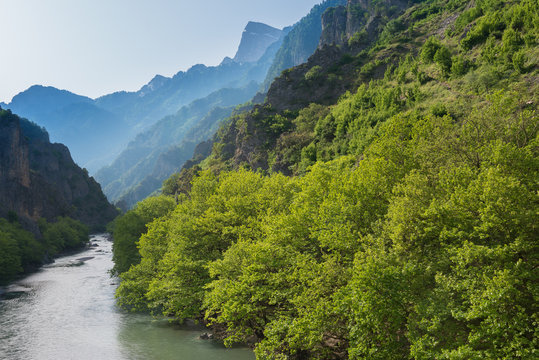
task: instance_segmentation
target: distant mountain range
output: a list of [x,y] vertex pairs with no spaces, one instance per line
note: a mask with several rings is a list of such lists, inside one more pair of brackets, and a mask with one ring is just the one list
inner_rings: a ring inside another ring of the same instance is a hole
[[[236,89],[223,89],[210,95],[206,98],[198,100],[183,108],[174,115],[166,117],[151,128],[137,136],[111,165],[102,169],[96,174],[96,178],[102,185],[108,198],[125,208],[129,208],[161,187],[162,182],[175,172],[179,171],[186,161],[190,159],[197,144],[203,142],[211,151],[211,143],[207,142],[215,132],[221,122],[231,115],[234,105],[250,100],[256,92],[254,83],[242,90]],[[270,82],[284,70],[302,63],[316,50],[322,32],[321,19],[324,12],[329,7],[346,4],[346,0],[330,0],[314,7],[310,13],[293,26],[283,29],[280,39],[272,44],[259,62],[264,61],[268,71],[259,91],[264,92]],[[266,39],[276,35],[275,31],[263,24],[249,23],[245,29],[238,51],[234,59],[226,58],[223,63],[246,58],[245,50],[251,48],[250,52],[260,54],[261,50],[253,45],[254,32],[260,35],[264,44]],[[236,100],[231,95],[240,93],[246,96],[241,102]],[[252,101],[251,105],[264,100],[264,96],[260,95]]]
[[272,44],[282,39],[282,31],[263,24],[249,22],[247,26],[235,60],[224,61],[218,66],[210,67],[200,64],[194,66],[185,72],[181,71],[169,78],[157,75],[137,92],[118,92],[95,99],[77,95],[64,90],[36,85],[15,96],[9,104],[3,104],[4,107],[45,127],[50,132],[52,140],[66,144],[70,148],[77,163],[85,167],[92,173],[111,162],[137,133],[149,127],[164,116],[176,113],[181,107],[222,88],[242,88],[254,81],[261,83],[264,79],[278,47],[270,48]]
[[[229,116],[236,105],[250,100],[259,88],[259,84],[254,81],[242,88],[227,88],[219,90],[202,99],[198,99],[180,109],[176,114],[167,116],[162,119],[145,131],[140,133],[115,160],[111,165],[103,168],[96,173],[96,178],[102,185],[107,196],[115,201],[119,199],[127,193],[135,188],[144,180],[147,185],[149,181],[156,186],[145,186],[145,191],[133,198],[137,201],[127,201],[129,205],[142,199],[161,186],[162,181],[169,177],[173,173],[180,170],[183,163],[191,157],[196,144],[210,137],[216,129],[218,123]],[[176,148],[183,143],[183,150],[169,159],[167,170],[163,170],[163,162],[159,160],[163,154],[170,153],[171,149]],[[202,123],[203,127],[201,132],[194,134],[192,129],[199,128]]]
[[273,79],[286,69],[303,63],[316,49],[322,31],[321,18],[326,9],[333,6],[345,4],[347,0],[328,0],[314,7],[310,13],[293,26],[280,30],[261,23],[249,22],[245,28],[238,50],[234,58],[227,57],[217,66],[196,65],[169,78],[158,75],[136,92],[118,92],[93,99],[50,87],[34,86],[14,97],[11,103],[3,105],[49,129],[52,140],[64,143],[70,148],[75,160],[94,174],[109,199],[129,207],[161,187],[162,181],[181,168],[185,162],[192,157],[196,144],[210,139],[220,123],[232,113],[235,106],[247,102],[260,92],[251,104],[264,101],[265,92]]

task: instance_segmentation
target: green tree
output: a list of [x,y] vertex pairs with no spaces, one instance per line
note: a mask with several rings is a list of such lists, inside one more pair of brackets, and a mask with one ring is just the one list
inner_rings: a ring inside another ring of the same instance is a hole
[[441,46],[438,39],[434,37],[429,37],[422,47],[420,55],[421,60],[427,63],[434,61],[434,57],[436,53],[440,48]]
[[115,264],[113,268],[112,272],[116,274],[120,274],[127,271],[133,265],[137,264],[140,260],[140,255],[138,249],[138,243],[140,236],[146,232],[146,225],[155,219],[165,215],[172,210],[175,204],[173,198],[165,196],[151,197],[140,202],[131,210],[116,219],[113,226],[113,236],[114,240],[113,247],[113,260]]
[[441,46],[436,52],[433,58],[433,59],[440,67],[444,75],[448,75],[451,71],[452,63],[451,53],[447,47],[443,46]]
[[4,283],[11,279],[16,275],[22,271],[21,261],[20,254],[17,242],[9,233],[0,230],[0,283]]

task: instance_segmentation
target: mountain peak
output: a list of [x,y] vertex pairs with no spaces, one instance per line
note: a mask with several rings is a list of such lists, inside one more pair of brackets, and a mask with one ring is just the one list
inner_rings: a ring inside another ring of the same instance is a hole
[[145,85],[140,89],[138,93],[139,97],[143,97],[152,92],[160,88],[170,80],[170,78],[165,77],[161,75],[156,75],[149,83]]
[[237,52],[233,60],[240,63],[247,62],[255,62],[259,60],[270,45],[279,40],[282,33],[282,30],[270,26],[262,23],[250,21],[246,26],[242,35],[242,38]]

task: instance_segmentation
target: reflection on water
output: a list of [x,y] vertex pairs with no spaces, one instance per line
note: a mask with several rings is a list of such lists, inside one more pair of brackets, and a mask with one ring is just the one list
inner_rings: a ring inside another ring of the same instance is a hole
[[220,343],[199,339],[199,335],[205,331],[203,327],[197,326],[180,326],[171,324],[166,320],[157,320],[145,315],[127,315],[124,319],[124,326],[121,326],[118,336],[122,348],[129,359],[186,359],[214,360],[227,359],[254,359],[253,352],[246,348],[226,349]]
[[99,245],[79,254],[62,258],[38,272],[4,289],[0,305],[0,359],[89,359],[138,359],[233,360],[254,359],[253,353],[245,348],[226,349],[219,343],[197,339],[203,328],[172,325],[166,320],[154,319],[147,315],[127,314],[116,309],[114,300],[115,282],[108,276],[108,270],[112,267],[111,256],[111,244],[106,237],[97,235],[91,241]]

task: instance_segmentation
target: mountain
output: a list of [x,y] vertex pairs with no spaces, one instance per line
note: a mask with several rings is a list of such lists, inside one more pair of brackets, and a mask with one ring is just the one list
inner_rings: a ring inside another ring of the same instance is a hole
[[276,77],[280,75],[282,71],[304,63],[314,52],[318,47],[322,30],[322,16],[327,9],[337,6],[346,4],[346,0],[327,0],[319,4],[314,6],[308,14],[293,25],[284,39],[282,45],[277,53],[264,81],[263,88],[265,92]]
[[[70,105],[79,103],[88,104],[94,103],[92,99],[84,96],[81,96],[65,90],[60,90],[53,87],[47,87],[38,85],[34,85],[25,91],[16,95],[9,105],[12,111],[15,110],[19,110],[24,111],[26,115],[33,118],[42,116],[42,114],[50,114]],[[62,125],[54,122],[56,119],[51,119],[49,125]]]
[[[284,71],[271,85],[264,102],[235,113],[220,125],[210,150],[204,148],[163,184],[163,196],[146,199],[121,219],[124,226],[113,231],[124,242],[113,251],[116,259],[137,255],[122,265],[122,281],[117,291],[117,304],[125,309],[162,312],[179,322],[194,318],[211,326],[214,336],[227,344],[250,343],[258,359],[531,359],[537,357],[537,334],[539,174],[539,66],[538,62],[539,16],[537,0],[506,1],[502,0],[349,0],[346,5],[329,9],[322,15],[322,30],[317,50],[305,63]],[[158,204],[173,200],[177,206],[143,229],[135,219],[151,215]]]
[[290,169],[298,164],[289,163],[290,160],[296,161],[301,157],[298,152],[305,153],[302,148],[312,141],[307,134],[295,135],[288,135],[294,128],[293,119],[297,117],[301,110],[308,111],[310,104],[316,104],[327,107],[333,105],[347,92],[354,91],[364,82],[384,76],[388,63],[395,62],[407,51],[411,44],[405,44],[391,52],[391,57],[384,58],[383,63],[379,58],[371,59],[365,51],[383,36],[383,32],[400,17],[404,15],[408,3],[398,0],[389,0],[378,3],[354,0],[346,2],[346,6],[329,7],[322,14],[320,39],[313,55],[304,63],[286,70],[272,82],[263,104],[255,105],[254,110],[234,117],[220,130],[214,141],[219,145],[211,156],[217,162],[233,168],[244,166],[254,169],[280,171],[288,175],[294,173]]
[[0,217],[5,217],[9,212],[13,212],[31,228],[35,229],[35,225],[40,218],[52,220],[59,216],[67,216],[80,221],[94,229],[102,228],[117,215],[116,209],[108,203],[98,183],[74,163],[67,148],[62,144],[50,143],[48,134],[45,129],[25,119],[20,118],[8,110],[0,110]]
[[181,107],[223,88],[241,88],[247,86],[253,81],[261,83],[264,78],[283,37],[282,31],[260,23],[249,22],[246,27],[235,60],[227,59],[217,66],[208,67],[199,63],[186,71],[180,71],[171,78],[158,75],[136,92],[118,92],[100,97],[95,100],[51,87],[33,86],[15,96],[5,107],[47,128],[53,140],[64,143],[70,148],[77,163],[94,173],[100,168],[111,163],[114,159],[136,134],[148,128],[157,121],[165,116],[176,113]]
[[[181,167],[192,155],[197,143],[209,139],[216,129],[217,124],[231,114],[235,106],[251,100],[259,89],[261,81],[265,78],[267,71],[274,61],[275,55],[282,45],[284,39],[290,29],[279,30],[261,23],[249,22],[246,27],[234,59],[226,58],[214,70],[220,72],[223,68],[241,66],[246,72],[229,87],[224,87],[183,107],[173,115],[166,116],[149,128],[139,133],[135,138],[111,165],[104,167],[97,172],[96,178],[101,183],[106,194],[111,201],[120,201],[129,207],[160,188],[162,182]],[[166,85],[170,81],[162,77],[156,77],[144,91],[148,94]],[[204,81],[215,81],[210,78]],[[244,85],[247,80],[251,81]]]
[[[119,202],[124,206],[130,207],[159,188],[163,180],[180,169],[184,162],[190,158],[198,142],[209,140],[219,122],[232,114],[232,109],[226,107],[250,100],[244,97],[241,101],[214,103],[214,108],[204,105],[201,112],[197,110],[197,118],[193,119],[191,115],[181,111],[160,121],[158,125],[140,134],[115,161],[111,166],[102,169],[96,176],[110,200]],[[224,58],[223,64],[246,61],[248,52],[252,59],[257,59],[260,68],[267,69],[266,82],[273,78],[271,74],[277,75],[284,69],[304,62],[317,49],[322,28],[322,14],[331,6],[345,4],[345,0],[329,0],[313,7],[310,13],[293,26],[284,29],[280,31],[263,24],[251,22],[246,26],[240,45],[234,59]],[[155,139],[157,130],[164,134],[177,135],[148,144],[141,139]],[[195,102],[189,106],[193,111],[199,105],[207,104],[207,100]],[[193,126],[183,141],[183,132]],[[254,103],[262,101],[263,97],[260,93]],[[160,85],[165,79],[159,78],[157,81]],[[265,47],[265,54],[260,55]],[[232,89],[224,89],[229,93]],[[253,88],[251,98],[255,93]],[[182,135],[178,136],[179,131]]]
[[[173,114],[181,107],[222,88],[237,88],[245,86],[252,81],[261,82],[266,75],[267,70],[262,59],[267,53],[271,46],[282,38],[282,31],[261,23],[250,22],[246,25],[235,59],[225,58],[220,65],[208,67],[199,63],[185,72],[180,71],[171,78],[158,75],[149,83],[136,92],[119,92],[104,96],[96,99],[96,104],[114,113],[119,114],[133,125],[137,131],[142,130],[167,115]],[[274,53],[270,53],[270,58],[273,59]]]
[[[250,100],[255,94],[258,89],[259,83],[253,82],[244,88],[222,89],[181,108],[176,114],[163,118],[147,130],[138,134],[135,138],[110,166],[103,168],[96,174],[96,178],[103,187],[105,193],[111,201],[118,201],[126,193],[139,186],[141,182],[145,180],[144,191],[138,190],[137,196],[129,196],[128,207],[161,187],[161,182],[180,169],[184,162],[190,158],[197,143],[210,138],[219,122],[229,116],[236,105]],[[158,159],[168,159],[167,164],[174,164],[165,169],[163,162]],[[197,133],[196,129],[202,130]]]
[[121,148],[124,135],[128,124],[118,116],[97,106],[94,100],[83,96],[77,95],[65,90],[35,85],[14,97],[10,104],[5,105],[6,108],[47,128],[53,141],[63,143],[69,147],[74,156],[77,163],[93,172],[97,170],[101,164],[112,160],[115,153],[118,153]]
[[[128,124],[122,121],[120,117],[95,105],[95,101],[87,97],[77,95],[65,90],[59,90],[53,87],[47,87],[36,85],[17,95],[12,99],[11,103],[4,106],[23,117],[31,119],[47,129],[50,133],[53,141],[63,143],[71,149],[77,163],[94,173],[103,162],[111,161],[115,153],[118,153],[122,145],[121,141]],[[100,147],[96,144],[108,144]]]
[[265,24],[256,22],[249,22],[244,30],[238,50],[233,60],[238,63],[251,62],[255,62],[259,60],[265,52],[268,47],[280,39],[282,31]]

